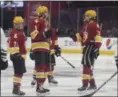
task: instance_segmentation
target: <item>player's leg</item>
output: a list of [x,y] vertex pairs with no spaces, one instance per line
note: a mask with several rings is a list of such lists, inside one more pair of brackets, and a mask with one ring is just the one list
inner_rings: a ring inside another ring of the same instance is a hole
[[20,90],[21,82],[23,75],[26,71],[25,62],[25,61],[21,56],[20,54],[13,54],[15,55],[10,55],[11,60],[13,63],[14,71],[13,84],[13,89],[12,93],[18,95],[25,95],[25,92],[24,92]]
[[31,84],[33,87],[36,83],[36,69],[34,67],[32,78],[33,76],[33,81],[32,79]]
[[[32,79],[31,84],[33,87],[36,83],[36,70],[34,65],[33,76],[32,74],[33,81]],[[32,61],[34,61],[34,56],[32,51],[31,50],[29,56]]]
[[97,88],[95,80],[93,73],[94,67],[94,63],[95,59],[93,53],[93,52],[92,50],[90,55],[91,57],[90,56],[91,64],[91,68],[90,81],[89,80],[90,85],[88,89],[88,90],[91,89],[96,89]]
[[90,76],[90,82],[89,80],[90,86],[88,88],[88,90],[95,89],[97,88],[94,76],[93,75],[93,69],[91,69],[91,75],[90,73],[91,78]]
[[51,60],[50,66],[50,70],[48,76],[48,82],[51,84],[57,85],[58,83],[54,78],[54,66],[56,65],[55,56],[54,54],[50,55],[51,57],[50,62]]
[[45,93],[48,91],[45,89],[44,88],[43,86],[46,79],[46,69],[47,67],[45,59],[46,61],[46,56],[45,58],[46,54],[47,53],[43,52],[39,51],[41,52],[35,52],[34,55],[35,63],[36,75],[36,79],[37,83],[36,92],[39,93]]
[[91,62],[89,58],[90,56],[90,52],[92,48],[91,46],[86,46],[88,47],[84,47],[83,51],[83,55],[82,59],[83,69],[82,82],[82,87],[78,88],[78,91],[82,91],[87,89],[88,87],[89,82],[90,78],[91,68]]

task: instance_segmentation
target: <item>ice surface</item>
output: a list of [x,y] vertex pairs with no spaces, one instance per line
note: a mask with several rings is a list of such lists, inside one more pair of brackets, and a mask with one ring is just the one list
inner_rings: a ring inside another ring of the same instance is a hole
[[[76,69],[71,68],[64,60],[59,57],[60,58],[56,58],[57,64],[55,68],[55,79],[59,82],[58,86],[49,86],[48,82],[46,80],[45,85],[45,87],[50,89],[51,91],[49,95],[47,96],[78,96],[77,88],[81,87],[81,73],[82,75],[81,55],[75,54],[63,54],[62,56],[64,57],[73,64],[76,68]],[[114,61],[114,57],[112,56],[100,56],[96,62],[94,68],[94,75],[96,80],[97,86],[101,85],[104,81],[112,75],[116,70],[115,62]],[[3,71],[2,70],[1,77],[1,96],[12,96],[12,90],[13,86],[12,82],[13,74],[13,67],[11,61],[9,61],[9,65],[10,64],[7,70]],[[32,73],[34,66],[34,62],[29,59],[29,56],[28,59],[26,61],[27,72],[24,76],[22,80],[23,83],[21,89],[26,92],[26,96],[36,96],[35,87],[33,89],[30,84],[32,79]],[[117,96],[117,76],[115,76],[111,81],[104,86],[101,90],[97,92],[94,96]]]

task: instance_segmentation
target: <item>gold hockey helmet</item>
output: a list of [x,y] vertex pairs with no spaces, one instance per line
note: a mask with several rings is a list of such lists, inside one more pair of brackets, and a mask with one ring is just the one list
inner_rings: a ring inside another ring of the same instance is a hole
[[90,16],[94,18],[97,16],[96,11],[94,10],[88,10],[85,12],[85,16]]
[[13,22],[13,23],[18,24],[19,23],[23,23],[24,21],[24,19],[20,16],[15,16]]

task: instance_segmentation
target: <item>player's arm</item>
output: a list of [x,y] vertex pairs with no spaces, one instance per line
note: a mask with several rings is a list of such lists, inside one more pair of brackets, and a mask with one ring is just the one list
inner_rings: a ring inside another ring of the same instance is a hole
[[67,32],[69,36],[74,40],[72,41],[78,42],[76,41],[81,42],[82,42],[82,38],[80,33],[75,33],[74,30],[70,29],[67,31]]
[[95,46],[96,48],[100,48],[102,44],[102,42],[101,31],[99,25],[95,25],[95,34],[96,32],[95,39]]
[[94,25],[93,28],[93,29],[95,33],[95,38],[94,51],[94,55],[96,59],[97,59],[97,58],[99,55],[99,50],[102,44],[101,30],[100,29],[98,25]]
[[26,40],[24,35],[23,34],[23,33],[19,35],[18,43],[19,45],[19,50],[21,55],[25,60],[26,58],[26,54],[27,52],[25,42]]
[[40,39],[36,37],[42,36],[41,35],[41,32],[38,31],[38,20],[37,19],[33,21],[31,26],[32,30],[30,34],[31,38],[37,40],[35,39]]
[[[45,28],[45,22],[44,21],[40,21],[39,25],[37,23],[39,22],[36,20],[34,21],[32,26],[33,26],[33,31],[31,32],[31,34],[30,34],[32,39],[34,39],[36,40],[39,39],[39,37],[46,38],[46,39],[51,37],[51,30],[49,29],[49,30],[45,31],[44,27]],[[39,29],[38,29],[38,26],[39,26]],[[40,31],[39,31],[40,30]]]

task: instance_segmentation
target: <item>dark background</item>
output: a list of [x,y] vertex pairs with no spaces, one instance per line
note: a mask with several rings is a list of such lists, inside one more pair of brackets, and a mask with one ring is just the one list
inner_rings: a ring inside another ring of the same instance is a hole
[[[39,4],[44,5],[48,7],[51,15],[51,23],[52,27],[57,28],[73,28],[78,32],[82,31],[81,30],[82,25],[83,21],[83,16],[85,11],[89,9],[93,9],[97,11],[97,19],[96,19],[99,24],[102,25],[102,36],[105,37],[117,37],[118,35],[118,1],[81,1],[59,1],[29,1],[31,2],[25,1],[24,4],[24,6],[19,8],[12,8],[8,7],[4,8],[0,8],[0,14],[1,21],[0,19],[1,24],[0,24],[5,31],[7,35],[13,26],[12,22],[14,17],[14,16],[18,15],[22,16],[25,20],[25,32],[27,36],[29,36],[30,30],[30,26],[31,22],[35,17],[35,16],[34,12],[36,8],[35,7],[39,5]],[[63,33],[59,36],[68,36]]]

